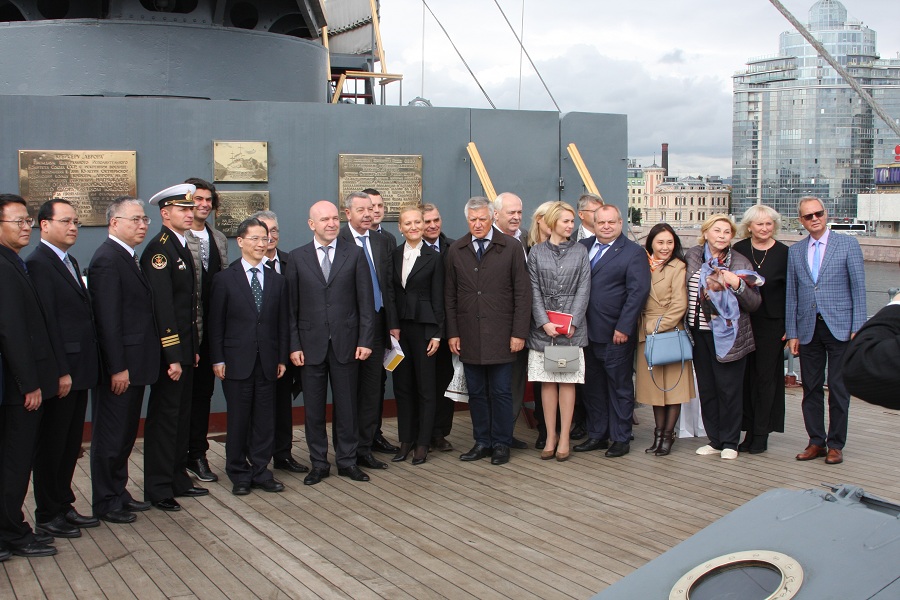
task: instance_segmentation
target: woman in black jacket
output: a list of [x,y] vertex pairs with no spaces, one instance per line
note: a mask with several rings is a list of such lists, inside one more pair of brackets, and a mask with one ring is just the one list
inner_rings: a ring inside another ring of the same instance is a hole
[[393,382],[397,403],[400,449],[391,461],[398,462],[404,461],[415,447],[412,464],[417,465],[425,462],[433,428],[436,401],[434,384],[436,363],[435,356],[443,333],[444,321],[444,277],[443,262],[440,255],[423,242],[424,224],[423,213],[418,206],[401,208],[398,225],[405,242],[393,251],[394,269],[393,283],[398,316],[400,320],[400,344],[405,356],[393,372]]

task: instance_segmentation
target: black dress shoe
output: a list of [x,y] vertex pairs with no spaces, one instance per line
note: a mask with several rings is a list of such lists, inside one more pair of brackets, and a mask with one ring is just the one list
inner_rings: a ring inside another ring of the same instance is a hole
[[580,424],[576,424],[578,425],[573,425],[570,431],[570,439],[577,440],[583,439],[588,435],[586,430],[584,426]]
[[44,533],[35,532],[33,535],[35,542],[41,544],[54,544],[55,540],[54,536]]
[[623,456],[629,453],[630,449],[630,445],[629,442],[613,442],[608,451],[606,451],[605,456],[614,458]]
[[80,514],[73,508],[64,514],[65,520],[70,524],[80,528],[91,528],[99,526],[99,519],[93,516],[86,516]]
[[373,469],[387,469],[389,465],[377,459],[371,454],[366,455],[358,456],[356,461],[358,466],[362,466]]
[[233,495],[240,496],[249,495],[251,491],[249,483],[238,483],[233,485],[232,491]]
[[476,461],[491,455],[491,449],[481,444],[477,444],[467,452],[460,455],[460,460],[465,461]]
[[509,447],[516,449],[527,449],[528,445],[527,443],[514,437],[513,436],[511,443]]
[[338,473],[340,476],[347,477],[355,481],[362,482],[366,482],[370,480],[369,476],[365,473],[356,465],[350,465],[352,466],[339,468]]
[[408,443],[402,442],[397,453],[392,457],[391,462],[404,462],[407,458],[413,447],[413,443]]
[[386,440],[383,435],[379,434],[374,439],[371,446],[372,450],[384,453],[395,453],[400,449],[396,446],[395,446]]
[[510,454],[510,447],[499,444],[493,447],[491,458],[491,465],[501,465],[509,462]]
[[428,448],[427,444],[422,446],[417,446],[411,463],[413,465],[420,465],[425,463],[427,459]]
[[46,534],[53,537],[68,538],[76,538],[81,537],[81,532],[79,528],[67,522],[63,515],[57,515],[54,519],[45,523],[36,523],[35,528],[35,532]]
[[152,502],[152,505],[160,510],[173,512],[182,510],[180,504],[173,498],[167,498],[156,502]]
[[12,555],[9,551],[4,549],[0,548],[0,562],[3,562],[9,559]]
[[306,485],[314,485],[319,483],[323,479],[330,475],[329,469],[325,469],[321,468],[313,467],[308,474],[304,479],[303,483]]
[[134,522],[136,519],[136,515],[132,512],[121,509],[116,509],[110,511],[103,515],[99,515],[99,519],[114,524],[125,524]]
[[134,500],[125,503],[123,507],[124,511],[131,512],[143,512],[149,510],[152,506],[151,502],[147,501],[141,501]]
[[31,543],[19,546],[12,546],[10,549],[11,553],[17,556],[28,557],[28,558],[52,556],[58,553],[57,548],[49,545],[36,542]]
[[207,482],[217,482],[219,478],[216,474],[211,471],[208,461],[205,456],[204,457],[193,459],[188,459],[185,469],[188,473],[200,481]]
[[274,459],[273,464],[275,469],[283,470],[295,473],[305,473],[309,472],[309,468],[293,459],[293,457],[289,457],[281,459]]
[[452,444],[444,437],[437,437],[432,440],[432,448],[437,451],[444,452],[448,452],[453,450]]
[[573,447],[572,450],[576,452],[586,452],[609,448],[609,444],[608,440],[603,440],[596,438],[588,438],[586,441]]
[[284,491],[285,487],[281,482],[273,478],[262,482],[252,482],[251,487],[255,489],[261,489],[267,492],[279,492]]
[[177,497],[196,497],[205,496],[209,494],[208,489],[194,486],[196,487],[191,487],[185,490],[180,493],[176,494]]
[[544,449],[546,445],[546,441],[547,435],[546,431],[542,432],[539,432],[537,439],[535,443],[535,449]]

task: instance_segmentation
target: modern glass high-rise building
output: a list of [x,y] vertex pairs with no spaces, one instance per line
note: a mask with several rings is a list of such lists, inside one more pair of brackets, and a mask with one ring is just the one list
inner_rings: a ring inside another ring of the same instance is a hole
[[[857,194],[874,189],[874,165],[894,162],[894,147],[900,142],[893,132],[797,31],[786,31],[781,34],[778,54],[748,60],[746,68],[734,74],[733,139],[733,179],[732,212],[738,217],[751,205],[759,203],[770,205],[787,217],[795,217],[798,199],[809,194],[822,198],[833,219],[855,218]],[[900,52],[895,58],[881,59],[877,51],[877,32],[849,18],[845,6],[836,0],[818,0],[809,11],[808,30],[828,51],[874,98],[896,122],[900,122]]]

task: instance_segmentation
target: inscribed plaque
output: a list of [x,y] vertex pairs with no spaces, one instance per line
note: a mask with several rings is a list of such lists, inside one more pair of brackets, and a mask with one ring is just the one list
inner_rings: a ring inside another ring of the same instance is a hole
[[52,198],[64,198],[70,201],[75,209],[78,219],[85,225],[107,226],[105,211],[113,199],[122,195],[137,196],[136,175],[136,151],[113,151],[93,150],[71,151],[49,150],[19,150],[19,193],[28,203],[29,213],[36,215],[40,205]]
[[215,182],[268,182],[268,175],[267,142],[255,141],[213,141],[214,178]]
[[339,191],[341,200],[350,193],[372,187],[380,192],[385,204],[385,219],[393,221],[398,220],[400,207],[410,204],[422,204],[422,155],[377,155],[339,154]]
[[229,237],[234,237],[241,222],[257,211],[269,210],[269,191],[218,191],[219,201],[219,207],[216,212],[215,227]]

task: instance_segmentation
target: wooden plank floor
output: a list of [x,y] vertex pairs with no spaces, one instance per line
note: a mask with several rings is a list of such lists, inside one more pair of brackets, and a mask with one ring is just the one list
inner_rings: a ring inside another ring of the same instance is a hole
[[[374,472],[370,483],[355,483],[335,474],[315,487],[304,487],[301,476],[277,473],[288,489],[283,493],[234,497],[226,480],[210,486],[210,496],[182,501],[183,511],[171,514],[155,510],[140,514],[135,524],[89,528],[79,540],[57,540],[58,556],[38,559],[13,558],[0,566],[0,599],[258,598],[472,598],[588,598],[752,498],[772,488],[808,489],[822,483],[856,483],[871,493],[900,502],[900,413],[852,401],[849,438],[844,465],[828,466],[821,460],[801,464],[792,457],[807,444],[799,409],[800,391],[789,389],[786,433],[770,437],[769,452],[758,456],[742,455],[736,462],[693,454],[705,439],[680,439],[669,458],[644,455],[652,429],[650,408],[641,406],[631,455],[609,460],[600,453],[576,454],[567,462],[540,461],[536,450],[514,451],[510,464],[496,468],[487,461],[460,463],[457,452],[431,454],[426,465],[392,464],[387,471]],[[87,456],[80,461],[75,480],[79,511],[89,512],[90,485]],[[469,413],[457,413],[450,440],[460,452],[472,445]],[[143,458],[139,441],[131,460],[131,490],[140,499]],[[214,470],[223,473],[224,446],[212,441],[210,457]],[[303,430],[295,429],[295,457],[306,459]],[[536,434],[519,422],[516,436],[533,443]],[[387,437],[396,440],[395,419],[385,421]],[[31,495],[26,509],[34,511]]]

